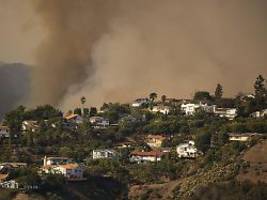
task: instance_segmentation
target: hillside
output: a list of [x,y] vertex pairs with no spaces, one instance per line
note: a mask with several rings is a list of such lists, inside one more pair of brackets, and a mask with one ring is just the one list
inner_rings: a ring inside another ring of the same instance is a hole
[[240,172],[238,176],[237,177],[238,180],[242,181],[246,180],[250,180],[252,182],[257,183],[258,181],[267,183],[267,140],[263,140],[248,150],[243,156],[243,160],[247,162],[247,163]]

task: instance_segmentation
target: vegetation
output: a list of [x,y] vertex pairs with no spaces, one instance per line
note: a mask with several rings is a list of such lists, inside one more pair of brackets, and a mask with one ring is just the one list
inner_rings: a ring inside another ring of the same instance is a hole
[[[11,172],[8,178],[17,180],[23,186],[36,185],[40,186],[38,193],[48,199],[78,199],[74,195],[78,193],[97,199],[125,199],[130,187],[135,184],[163,184],[183,180],[185,181],[174,189],[174,198],[189,199],[213,199],[214,195],[225,196],[221,199],[266,199],[266,186],[263,182],[257,184],[237,182],[235,178],[240,168],[245,164],[239,159],[241,154],[251,147],[257,140],[246,143],[230,142],[227,133],[232,132],[242,133],[253,132],[262,133],[266,138],[267,128],[267,117],[255,118],[249,117],[253,112],[267,108],[267,98],[263,76],[258,76],[254,84],[255,92],[254,96],[239,95],[235,98],[223,98],[223,89],[221,84],[217,85],[214,96],[206,91],[199,91],[195,93],[193,101],[197,102],[202,101],[211,104],[215,104],[219,107],[238,107],[238,117],[231,121],[200,110],[192,116],[186,116],[180,110],[181,101],[167,99],[166,95],[162,95],[160,99],[156,101],[158,94],[154,93],[149,94],[150,106],[161,105],[169,106],[171,110],[169,114],[153,113],[145,107],[133,108],[127,104],[113,103],[106,103],[100,108],[101,113],[94,107],[84,109],[85,97],[80,98],[82,108],[77,108],[69,112],[83,116],[83,124],[65,120],[61,111],[49,105],[40,106],[29,110],[22,106],[18,107],[5,115],[4,122],[11,129],[11,138],[0,140],[0,162],[26,162],[30,166],[26,169],[19,169]],[[62,175],[43,175],[38,172],[42,157],[46,155],[55,155],[71,157],[74,161],[84,165],[87,179],[84,183],[68,184]],[[130,152],[134,150],[147,151],[152,149],[144,143],[144,138],[149,134],[161,134],[168,136],[161,146],[171,148],[169,155],[165,155],[160,162],[138,164],[129,162]],[[201,156],[195,159],[179,159],[176,152],[176,145],[194,139],[197,149],[201,151]],[[96,149],[103,149],[110,148],[117,150],[118,154],[115,159],[108,159],[92,160],[92,151]],[[89,121],[90,116],[98,116],[108,120],[111,126],[103,128],[96,128]],[[22,131],[22,123],[25,119],[37,122],[38,126],[35,131],[27,130]],[[18,191],[0,190],[0,198],[12,199]],[[131,147],[119,149],[117,144],[132,141]],[[140,197],[147,200],[154,193],[150,191]],[[206,183],[195,192],[194,188],[202,183]],[[85,193],[89,187],[92,194]],[[35,192],[26,191],[31,194]]]

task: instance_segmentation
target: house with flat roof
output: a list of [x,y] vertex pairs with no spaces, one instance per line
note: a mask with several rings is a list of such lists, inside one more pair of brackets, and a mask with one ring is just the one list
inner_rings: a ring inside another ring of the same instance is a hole
[[162,160],[162,157],[167,153],[165,153],[161,151],[153,151],[155,150],[147,152],[143,151],[135,151],[131,152],[130,157],[130,162],[144,163],[145,162],[158,162]]
[[257,137],[261,137],[262,135],[263,134],[255,133],[228,133],[229,139],[229,141],[236,141],[245,142],[251,140],[253,138]]
[[97,150],[93,150],[93,158],[94,160],[99,159],[111,159],[115,157],[116,156],[116,152],[114,150],[110,149],[95,149]]

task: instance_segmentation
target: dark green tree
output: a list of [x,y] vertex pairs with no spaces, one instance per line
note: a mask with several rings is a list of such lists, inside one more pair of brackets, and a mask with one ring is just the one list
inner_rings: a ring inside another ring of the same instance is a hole
[[157,93],[153,92],[149,94],[149,97],[152,102],[154,102],[157,97]]
[[196,142],[196,147],[200,150],[205,153],[206,152],[207,152],[210,147],[211,137],[211,133],[207,132],[202,132],[198,134],[197,134],[195,142]]
[[84,105],[86,101],[86,99],[83,95],[83,97],[81,97],[80,102],[81,100],[82,109],[81,114],[84,115]]
[[81,115],[82,113],[82,112],[81,108],[75,108],[74,110],[74,114],[76,114]]
[[221,99],[223,95],[223,88],[221,84],[217,84],[215,91],[215,98],[217,99]]
[[267,91],[265,87],[265,80],[262,75],[259,75],[256,79],[256,80],[254,84],[255,94],[255,100],[256,106],[255,110],[259,110],[264,109],[267,105]]
[[256,98],[261,98],[259,97],[265,96],[266,91],[265,84],[265,80],[262,75],[259,75],[256,79],[255,83],[254,84],[255,94]]
[[211,101],[212,99],[212,97],[211,97],[209,92],[205,91],[197,91],[194,95],[194,96],[193,100],[196,101],[202,101],[206,102],[207,101]]
[[90,110],[90,116],[95,116],[97,113],[97,108],[95,107],[91,107]]

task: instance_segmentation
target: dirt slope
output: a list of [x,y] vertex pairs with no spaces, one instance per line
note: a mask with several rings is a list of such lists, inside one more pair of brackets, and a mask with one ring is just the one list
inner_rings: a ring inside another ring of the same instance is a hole
[[239,174],[237,178],[241,181],[248,180],[249,180],[255,183],[259,181],[267,183],[267,140],[262,140],[257,144],[250,149],[244,154],[243,159],[247,162],[247,166],[245,166],[241,169]]

